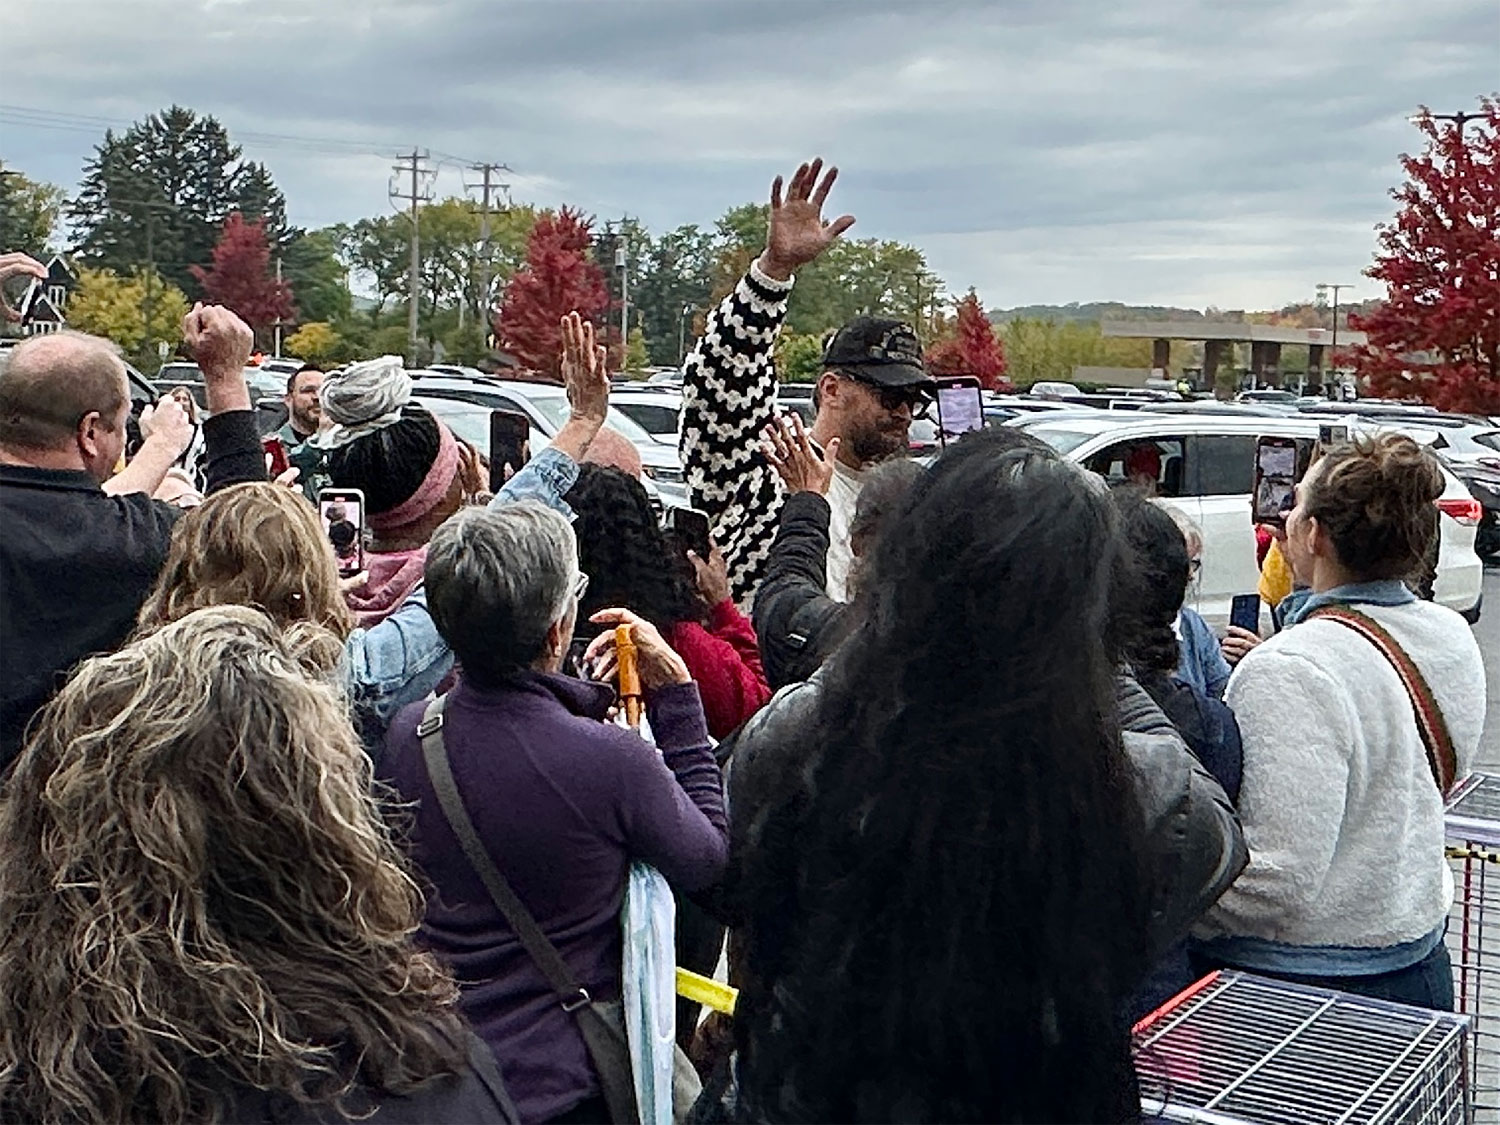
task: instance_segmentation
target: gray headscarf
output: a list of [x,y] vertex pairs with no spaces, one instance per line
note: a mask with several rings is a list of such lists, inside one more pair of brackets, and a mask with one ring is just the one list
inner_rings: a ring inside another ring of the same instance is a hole
[[311,438],[309,443],[321,449],[334,449],[347,444],[359,437],[393,424],[399,420],[401,408],[410,400],[413,385],[400,356],[386,355],[371,360],[355,363],[325,378],[319,393],[322,412],[334,425]]

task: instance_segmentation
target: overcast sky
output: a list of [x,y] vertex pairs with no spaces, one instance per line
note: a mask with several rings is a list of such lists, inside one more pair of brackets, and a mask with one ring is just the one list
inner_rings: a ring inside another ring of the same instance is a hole
[[[771,177],[818,153],[844,170],[832,204],[859,217],[853,234],[916,243],[954,292],[975,286],[988,307],[1098,300],[1256,309],[1310,297],[1316,282],[1355,282],[1354,298],[1379,294],[1362,272],[1374,248],[1374,224],[1390,216],[1399,153],[1420,143],[1407,117],[1422,102],[1439,112],[1474,107],[1478,95],[1500,89],[1500,1],[1481,0],[802,0],[53,0],[6,6],[0,103],[77,116],[39,126],[0,110],[0,160],[73,190],[104,122],[126,123],[174,102],[217,115],[250,157],[267,163],[288,197],[290,220],[310,227],[382,212],[395,146],[510,164],[516,200],[575,204],[602,217],[635,214],[656,231],[685,222],[709,223],[729,205],[764,196]],[[459,166],[444,162],[436,186],[440,196],[463,190]]]

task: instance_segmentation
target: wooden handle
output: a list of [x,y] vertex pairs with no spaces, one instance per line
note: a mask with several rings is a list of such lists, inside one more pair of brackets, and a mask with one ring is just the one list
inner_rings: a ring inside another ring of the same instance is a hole
[[636,647],[631,636],[631,626],[623,624],[616,627],[615,632],[618,671],[619,695],[624,705],[627,724],[633,728],[640,726],[642,711],[642,696]]

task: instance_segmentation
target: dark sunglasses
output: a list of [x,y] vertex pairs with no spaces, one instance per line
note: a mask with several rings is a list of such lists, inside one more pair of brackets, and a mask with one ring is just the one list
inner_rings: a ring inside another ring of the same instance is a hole
[[849,372],[839,372],[845,377],[851,379],[872,392],[886,411],[895,412],[905,405],[909,407],[913,419],[926,418],[935,401],[930,393],[921,387],[889,387]]

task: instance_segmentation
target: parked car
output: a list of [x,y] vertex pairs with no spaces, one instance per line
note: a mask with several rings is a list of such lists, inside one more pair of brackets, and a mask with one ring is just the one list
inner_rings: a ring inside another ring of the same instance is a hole
[[[473,446],[488,458],[490,436],[490,416],[492,408],[457,399],[418,395],[411,399],[428,410],[445,424],[459,438]],[[654,508],[660,513],[663,507],[663,494],[650,477],[645,477],[642,482]],[[550,437],[533,423],[529,441],[533,455],[550,444]]]
[[[164,395],[179,386],[186,386],[201,409],[206,409],[206,392],[202,372],[195,362],[175,361],[164,364],[158,372],[154,382],[159,394]],[[269,370],[262,365],[255,365],[244,368],[244,376],[253,401],[270,398],[280,399],[285,396],[287,378],[290,372]]]
[[[1204,537],[1203,569],[1189,602],[1220,631],[1228,622],[1231,598],[1257,590],[1259,574],[1250,509],[1256,438],[1262,435],[1316,440],[1320,420],[1298,416],[1237,418],[1218,414],[1094,412],[1014,420],[1069,459],[1097,472],[1112,484],[1126,484],[1126,458],[1144,444],[1155,446],[1160,460],[1157,494],[1200,526]],[[1474,622],[1481,611],[1483,569],[1474,545],[1483,510],[1463,482],[1444,465],[1445,492],[1439,500],[1441,536],[1435,599]],[[1432,432],[1415,427],[1378,425],[1361,420],[1353,423],[1362,433],[1397,429],[1430,446]]]
[[[536,430],[549,441],[567,420],[569,409],[565,388],[560,385],[484,378],[479,380],[414,371],[414,394],[426,399],[454,399],[491,409],[507,409],[527,414]],[[677,449],[654,439],[647,431],[616,408],[611,407],[605,424],[632,443],[639,451],[645,475],[655,482],[665,503],[679,507],[687,503],[685,479]]]
[[610,397],[611,405],[638,424],[657,441],[676,447],[679,441],[682,398],[681,393],[672,388],[659,386],[652,389],[634,389],[612,390]]
[[1057,381],[1040,381],[1033,384],[1029,389],[1028,394],[1033,398],[1064,397],[1070,397],[1080,394],[1080,388],[1073,383]]
[[1250,403],[1281,405],[1295,405],[1300,397],[1294,392],[1280,389],[1268,388],[1242,391],[1236,395],[1236,401]]

